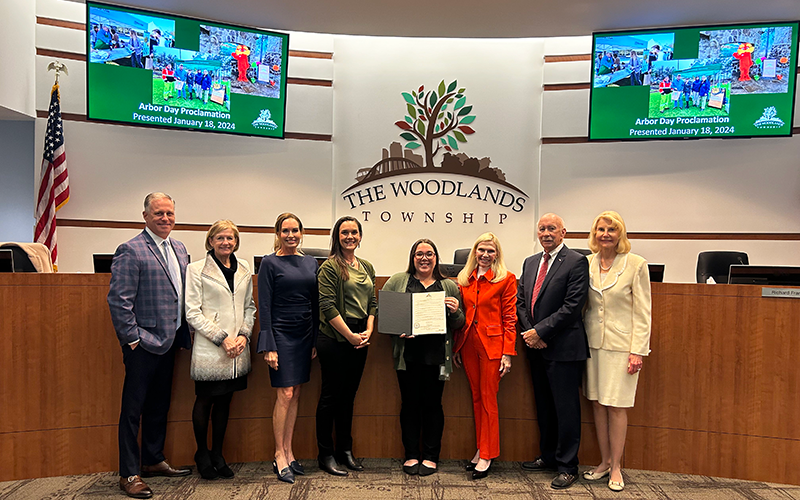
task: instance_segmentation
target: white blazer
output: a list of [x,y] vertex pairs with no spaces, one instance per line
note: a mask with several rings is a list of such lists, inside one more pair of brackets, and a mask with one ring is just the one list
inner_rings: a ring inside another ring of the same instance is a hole
[[[207,255],[205,259],[194,262],[187,266],[185,296],[186,319],[195,332],[190,373],[193,380],[202,381],[229,380],[247,374],[251,368],[249,345],[253,327],[256,308],[253,298],[252,275],[245,261],[238,259],[238,268],[234,276],[234,292],[231,291],[226,280],[219,267],[211,256]],[[235,339],[239,334],[248,338],[248,344],[240,355],[232,360],[221,346],[226,337]]]
[[611,268],[602,282],[599,253],[589,256],[589,274],[590,280],[587,304],[584,314],[584,323],[590,348],[625,352],[647,356],[650,351],[649,347],[651,328],[651,295],[648,266],[646,260],[633,253],[617,254]]

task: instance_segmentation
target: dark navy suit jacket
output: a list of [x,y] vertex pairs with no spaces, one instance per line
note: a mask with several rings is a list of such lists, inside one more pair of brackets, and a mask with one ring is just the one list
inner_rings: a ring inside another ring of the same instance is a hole
[[542,258],[542,252],[529,257],[524,261],[521,277],[518,282],[517,299],[517,316],[522,332],[535,327],[537,333],[548,346],[540,352],[544,359],[555,361],[580,361],[588,358],[588,343],[582,319],[582,310],[587,299],[589,280],[587,258],[579,253],[569,249],[565,245],[550,263],[550,269],[546,276],[532,312],[530,305]]

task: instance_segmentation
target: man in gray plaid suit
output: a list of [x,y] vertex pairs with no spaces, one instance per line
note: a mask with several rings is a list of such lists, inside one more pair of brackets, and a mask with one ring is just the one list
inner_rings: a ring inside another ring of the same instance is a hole
[[[112,275],[107,299],[114,327],[122,348],[125,373],[119,427],[120,487],[127,495],[136,498],[150,498],[153,492],[140,478],[154,476],[185,476],[192,472],[188,469],[174,469],[165,459],[163,452],[171,394],[174,358],[177,348],[191,348],[189,332],[183,313],[184,282],[188,256],[184,244],[169,237],[175,223],[174,201],[165,193],[151,193],[145,198],[143,216],[147,226],[140,234],[118,247],[112,262]],[[141,457],[138,438],[140,418],[142,430]]]

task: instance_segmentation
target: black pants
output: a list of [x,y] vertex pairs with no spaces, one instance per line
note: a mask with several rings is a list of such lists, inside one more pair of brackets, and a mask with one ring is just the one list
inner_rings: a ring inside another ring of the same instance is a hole
[[[317,340],[317,353],[320,361],[321,373],[321,391],[316,413],[316,427],[319,455],[321,457],[340,454],[346,451],[352,451],[353,441],[351,434],[354,402],[364,369],[368,347],[357,349],[348,342],[339,342],[321,333]],[[335,447],[333,437],[334,423],[336,434]]]
[[438,463],[444,426],[444,414],[442,406],[442,399],[445,381],[439,379],[440,366],[436,365],[431,366],[407,363],[406,370],[397,370],[398,381],[401,394],[401,404],[400,419],[402,439],[405,450],[405,460],[417,459],[427,460]]
[[585,361],[555,361],[544,359],[536,349],[527,349],[532,374],[540,436],[541,457],[549,465],[557,467],[558,471],[577,475],[578,469],[578,452],[580,444],[581,428],[580,397],[579,392]]
[[[163,453],[172,386],[174,359],[176,349],[174,345],[166,354],[159,355],[148,352],[139,344],[135,350],[128,345],[122,346],[125,371],[118,435],[119,443],[119,468],[120,476],[127,477],[140,474],[140,464],[153,465],[165,460]],[[141,460],[138,439],[140,419],[142,436]]]

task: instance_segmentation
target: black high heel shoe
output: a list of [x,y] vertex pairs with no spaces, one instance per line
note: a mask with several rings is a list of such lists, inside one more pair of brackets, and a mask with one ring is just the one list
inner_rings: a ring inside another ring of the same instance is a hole
[[488,476],[491,469],[491,462],[490,464],[486,469],[482,471],[475,469],[472,472],[472,479],[474,480],[486,478]]
[[469,461],[468,462],[465,467],[465,470],[469,472],[474,471],[477,464],[478,463],[476,463]]
[[289,466],[295,475],[305,475],[305,470],[302,464],[300,464],[297,460],[293,460],[289,465]]
[[214,480],[218,479],[218,473],[212,464],[208,451],[202,452],[199,450],[194,454],[194,459],[199,473],[202,478],[208,480]]
[[287,466],[279,471],[277,465],[276,461],[273,461],[273,471],[276,475],[279,480],[285,482],[292,484],[295,482],[295,477],[290,467]]

